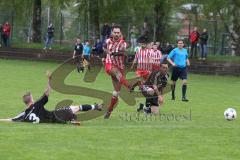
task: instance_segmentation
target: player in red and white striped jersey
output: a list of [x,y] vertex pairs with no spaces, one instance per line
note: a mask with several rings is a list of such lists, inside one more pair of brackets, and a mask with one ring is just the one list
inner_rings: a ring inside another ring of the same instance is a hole
[[152,69],[151,51],[151,49],[147,48],[147,39],[144,37],[140,37],[138,41],[140,43],[141,47],[136,53],[135,56],[135,58],[131,67],[132,70],[134,66],[137,62],[137,69],[136,73],[137,77],[140,77],[146,80],[150,73]]
[[162,54],[160,50],[158,50],[158,48],[157,44],[154,44],[153,47],[152,51],[151,49],[151,54],[152,66],[152,70],[159,70],[160,68],[160,61],[162,57]]
[[152,69],[151,67],[151,63],[149,63],[151,59],[151,50],[147,48],[140,48],[136,54],[135,56],[134,63],[137,63],[137,69],[140,70],[146,70],[150,71]]
[[[106,47],[107,47],[106,49],[108,53],[107,53],[105,61],[105,64],[111,64],[111,66],[114,66],[119,69],[122,70],[124,69],[124,52],[126,48],[127,45],[125,41],[121,38],[117,41],[115,41],[111,38],[110,38],[106,40]],[[109,69],[107,73],[111,71]],[[118,54],[119,55],[114,55],[114,54]]]
[[114,26],[112,30],[112,37],[106,40],[106,44],[104,48],[104,50],[106,53],[106,57],[104,60],[105,70],[107,74],[111,76],[114,89],[113,94],[110,105],[108,106],[108,110],[105,115],[104,117],[105,119],[109,118],[114,107],[118,101],[118,98],[121,88],[122,85],[128,89],[132,88],[128,82],[125,78],[125,76],[123,72],[124,68],[124,53],[126,49],[127,45],[127,43],[123,40],[120,28],[119,26]]

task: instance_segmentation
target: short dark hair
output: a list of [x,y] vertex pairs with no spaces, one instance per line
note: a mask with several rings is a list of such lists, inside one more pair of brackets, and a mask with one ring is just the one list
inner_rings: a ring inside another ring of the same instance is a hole
[[160,64],[160,66],[163,65],[168,65],[170,63],[166,60],[168,59],[166,58],[162,60]]
[[149,41],[147,37],[145,36],[140,36],[137,40],[138,43],[145,43],[145,44],[149,43]]
[[161,65],[168,65],[168,64],[167,60],[164,60],[164,61],[159,64]]
[[120,29],[121,31],[121,26],[117,24],[116,24],[112,26],[112,30],[116,28]]
[[177,43],[180,41],[182,41],[184,44],[184,40],[183,39],[179,39],[178,38]]

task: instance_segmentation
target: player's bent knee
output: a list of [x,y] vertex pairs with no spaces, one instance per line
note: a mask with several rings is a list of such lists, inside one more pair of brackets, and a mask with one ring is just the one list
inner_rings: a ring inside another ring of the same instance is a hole
[[113,91],[112,95],[117,98],[119,97],[120,92],[118,91]]
[[159,114],[159,107],[155,106],[152,106],[151,109],[151,113],[156,115]]
[[159,99],[159,104],[162,105],[163,105],[164,101],[163,99]]

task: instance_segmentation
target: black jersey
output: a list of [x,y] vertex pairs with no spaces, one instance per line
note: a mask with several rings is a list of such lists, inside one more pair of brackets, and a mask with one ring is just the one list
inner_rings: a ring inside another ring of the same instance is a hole
[[161,72],[159,71],[153,71],[148,78],[144,84],[144,85],[149,87],[153,87],[154,85],[157,86],[158,90],[161,91],[162,91],[163,88],[166,87],[168,79],[168,75],[166,74],[161,74]]
[[54,37],[54,27],[53,26],[49,26],[48,29],[47,33],[48,37]]
[[55,117],[53,111],[49,111],[44,108],[44,106],[48,101],[48,97],[44,94],[41,98],[29,107],[24,111],[17,116],[12,119],[12,121],[28,122],[37,123],[48,123],[53,122],[55,121]]
[[76,43],[75,45],[75,49],[74,50],[76,51],[76,55],[82,55],[83,51],[83,45],[81,43],[79,44]]

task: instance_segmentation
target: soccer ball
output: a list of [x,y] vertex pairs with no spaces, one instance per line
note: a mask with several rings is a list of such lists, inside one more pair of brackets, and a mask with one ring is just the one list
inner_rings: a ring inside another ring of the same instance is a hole
[[146,90],[149,95],[154,95],[155,92],[153,88],[149,87],[146,87]]
[[230,121],[231,120],[235,120],[233,119],[237,118],[237,114],[236,110],[232,108],[229,108],[224,111],[224,115],[225,119]]

